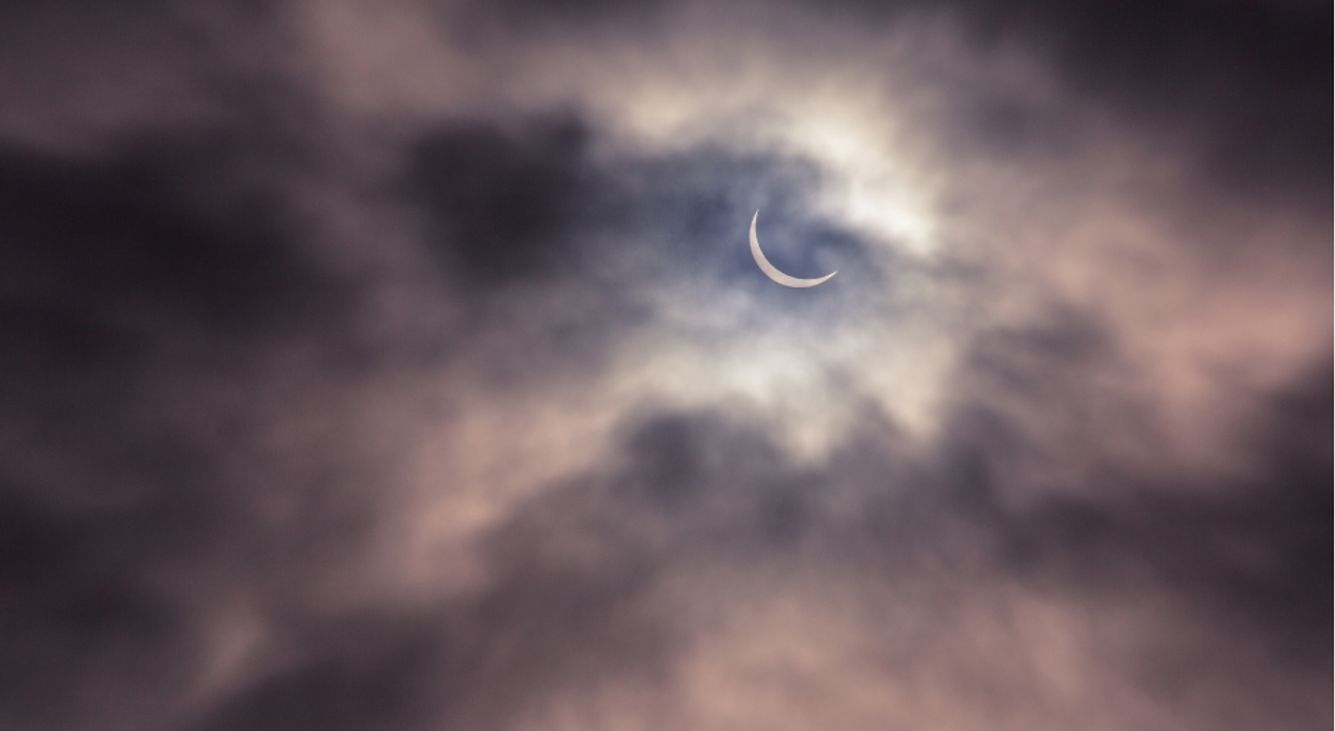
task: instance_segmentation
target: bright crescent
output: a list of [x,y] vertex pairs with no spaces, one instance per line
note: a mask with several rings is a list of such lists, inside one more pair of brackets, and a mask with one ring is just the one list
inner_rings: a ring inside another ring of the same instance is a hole
[[750,230],[750,251],[757,265],[768,278],[779,284],[792,288],[808,288],[822,284],[834,276],[837,271],[815,278],[799,278],[791,276],[779,270],[767,259],[761,249],[756,230],[758,215],[759,211],[757,210],[751,223]]

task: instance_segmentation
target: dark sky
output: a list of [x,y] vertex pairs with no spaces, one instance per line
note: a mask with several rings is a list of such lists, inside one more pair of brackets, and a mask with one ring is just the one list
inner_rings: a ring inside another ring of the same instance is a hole
[[[126,731],[755,730],[1324,729],[1332,725],[1332,150],[1331,5],[1317,2],[611,2],[313,0],[265,3],[11,3],[0,11],[0,728]],[[769,258],[793,276],[839,275],[815,289],[787,289],[765,278],[748,254],[747,228],[756,209]]]

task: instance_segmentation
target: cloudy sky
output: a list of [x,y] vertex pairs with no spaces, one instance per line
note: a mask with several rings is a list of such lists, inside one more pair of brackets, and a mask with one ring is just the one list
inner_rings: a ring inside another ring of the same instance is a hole
[[[218,731],[1105,729],[1322,729],[1331,727],[1332,148],[1329,2],[1273,1],[620,2],[292,0],[268,3],[12,3],[0,12],[0,720],[2,728]],[[773,263],[795,276],[839,275],[815,289],[786,289],[765,278],[748,254],[747,229],[754,212]]]

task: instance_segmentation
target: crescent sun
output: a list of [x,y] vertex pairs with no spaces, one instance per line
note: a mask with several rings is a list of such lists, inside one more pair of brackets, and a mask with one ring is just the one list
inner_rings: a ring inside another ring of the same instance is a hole
[[780,271],[765,256],[761,249],[756,230],[759,210],[757,210],[751,223],[750,230],[750,251],[757,265],[768,278],[781,285],[793,288],[808,288],[822,284],[834,276],[837,271],[815,278],[797,278]]

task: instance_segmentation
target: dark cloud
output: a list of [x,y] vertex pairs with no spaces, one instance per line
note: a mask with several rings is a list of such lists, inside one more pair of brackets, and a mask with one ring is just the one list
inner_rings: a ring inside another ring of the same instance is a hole
[[259,181],[249,181],[240,158],[248,153],[225,133],[143,133],[93,157],[36,152],[11,145],[0,157],[0,189],[3,193],[4,234],[11,243],[5,277],[8,291],[31,301],[25,307],[78,308],[89,320],[135,319],[137,311],[185,319],[187,325],[223,334],[272,328],[330,307],[335,285],[303,257],[294,241],[296,222],[281,193]]
[[[632,6],[608,0],[560,0],[556,2],[536,2],[532,0],[503,0],[499,2],[479,2],[475,0],[464,0],[451,8],[451,16],[460,26],[474,32],[483,31],[489,39],[517,34],[556,35],[564,33],[614,32],[623,33],[630,28],[650,34],[671,10],[674,4],[662,0],[645,0]],[[462,39],[465,43],[478,40],[474,37]]]
[[[1281,406],[1299,392],[1308,404],[1321,403],[1331,395],[1325,374],[1318,378],[1304,377],[1294,390],[1273,396],[1257,416],[1258,471],[1248,478],[1202,484],[1165,484],[1143,476],[1106,477],[1096,494],[1106,497],[1083,501],[1058,496],[1044,501],[1011,524],[1008,553],[1023,576],[1057,575],[1054,586],[1084,586],[1093,591],[1115,593],[1128,588],[1120,585],[1143,570],[1182,596],[1194,615],[1239,623],[1237,631],[1266,639],[1278,664],[1293,663],[1297,672],[1318,677],[1331,671],[1327,653],[1318,648],[1329,635],[1330,593],[1328,527],[1311,517],[1331,510],[1329,446],[1311,443],[1332,432],[1327,419],[1304,417]],[[1288,445],[1309,440],[1310,446],[1296,450]]]
[[[94,723],[108,728],[167,727],[199,670],[214,601],[268,582],[267,573],[296,569],[302,554],[357,535],[357,511],[324,499],[340,488],[315,491],[291,467],[303,460],[264,456],[262,433],[282,406],[248,402],[227,395],[258,387],[276,343],[337,338],[337,320],[355,289],[315,261],[305,247],[307,233],[293,206],[281,157],[242,127],[143,130],[92,152],[48,149],[6,141],[0,156],[0,234],[5,240],[0,323],[0,393],[11,415],[0,435],[6,466],[0,489],[4,538],[0,545],[8,640],[0,704],[6,726],[60,729]],[[260,503],[280,493],[305,504],[301,531],[269,518]],[[268,476],[253,483],[233,476],[247,470]]]
[[[1218,137],[1207,141],[1204,151],[1210,165],[1232,181],[1258,185],[1296,178],[1306,184],[1321,184],[1309,160],[1330,146],[1318,108],[1326,106],[1331,79],[1320,60],[1327,54],[1331,38],[1321,29],[1330,19],[1330,8],[1320,4],[1237,3],[1224,6],[1194,2],[1172,3],[1097,3],[1079,7],[1058,3],[1038,3],[1018,13],[1051,40],[1056,52],[1056,67],[1071,73],[1073,82],[1115,98],[1127,113],[1161,117],[1174,127],[1175,135],[1199,135],[1202,127],[1215,127]],[[1016,11],[998,7],[991,16],[999,26]]]
[[549,276],[565,268],[582,270],[577,238],[581,225],[606,224],[599,215],[613,196],[607,176],[600,175],[587,158],[590,132],[576,116],[536,120],[517,129],[475,121],[445,127],[417,143],[409,153],[408,188],[430,213],[433,237],[447,269],[456,266],[488,287],[522,277]]
[[[953,16],[967,28],[974,45],[985,52],[1011,43],[1040,53],[1073,94],[1109,104],[1124,124],[1149,124],[1167,147],[1194,152],[1206,178],[1246,192],[1277,191],[1281,196],[1301,189],[1317,194],[1306,203],[1323,205],[1330,187],[1324,164],[1331,152],[1328,132],[1331,77],[1323,59],[1329,54],[1331,9],[1325,4],[1244,2],[1223,5],[1187,0],[1177,2],[1001,3],[967,1],[930,9]],[[1052,113],[1028,113],[1023,105],[987,100],[987,93],[965,102],[973,107],[984,140],[990,136],[1001,149],[1059,145],[1065,136]],[[914,4],[851,3],[856,18],[879,18],[924,10]]]

